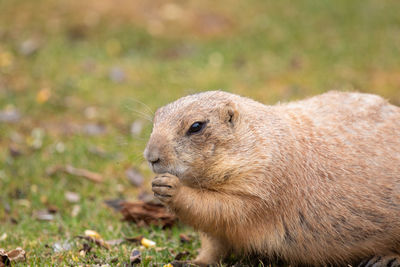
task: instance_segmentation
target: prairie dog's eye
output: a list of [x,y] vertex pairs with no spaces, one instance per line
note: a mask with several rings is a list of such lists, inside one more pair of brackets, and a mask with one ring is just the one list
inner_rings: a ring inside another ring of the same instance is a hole
[[205,124],[205,122],[203,122],[197,121],[199,122],[194,122],[190,127],[187,133],[189,135],[193,134],[198,133],[204,128]]

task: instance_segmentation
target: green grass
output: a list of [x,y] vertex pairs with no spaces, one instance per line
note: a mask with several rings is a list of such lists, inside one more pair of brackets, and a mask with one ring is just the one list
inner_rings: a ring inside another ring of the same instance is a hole
[[[121,221],[121,216],[102,204],[105,199],[122,198],[135,200],[139,191],[150,191],[149,183],[152,176],[141,154],[152,126],[140,113],[151,115],[140,102],[149,106],[152,110],[186,94],[207,90],[222,89],[251,97],[268,104],[296,99],[331,90],[354,90],[379,94],[396,104],[400,103],[400,2],[393,0],[317,1],[305,0],[221,2],[199,1],[178,2],[172,9],[163,1],[122,1],[105,1],[3,0],[0,4],[0,110],[16,108],[23,117],[15,123],[0,123],[0,236],[5,232],[8,237],[0,242],[0,248],[11,249],[20,246],[27,251],[27,265],[71,265],[105,263],[112,265],[128,262],[130,251],[138,245],[126,243],[108,250],[96,248],[87,256],[78,255],[84,241],[73,238],[88,229],[96,230],[107,240],[141,234],[157,242],[162,251],[148,250],[143,251],[143,266],[170,262],[179,251],[189,251],[193,258],[199,245],[196,237],[192,243],[183,245],[179,241],[179,232],[191,233],[191,229],[179,225],[170,230],[140,227]],[[64,173],[48,177],[46,169],[57,164],[69,164],[101,173],[106,179],[99,185]],[[144,187],[138,190],[129,185],[124,173],[129,166],[137,167],[147,179]],[[49,205],[55,205],[59,211],[52,222],[37,221],[33,216],[36,211],[44,209]],[[73,206],[64,199],[65,190],[80,193],[80,213],[75,217],[70,216]],[[89,123],[100,123],[107,128],[106,134],[90,136],[78,131]],[[40,46],[34,53],[27,55],[21,54],[21,45],[27,40],[33,40]],[[132,137],[129,132],[130,124],[136,120],[143,120],[144,129],[139,137]],[[53,245],[69,241],[72,249],[62,252],[54,252]],[[109,79],[111,69],[123,72],[124,79],[118,82]],[[43,133],[42,146],[35,148],[32,144],[36,130]],[[17,157],[10,156],[9,145],[18,147],[23,154]],[[51,93],[47,101],[37,101],[40,90]],[[94,146],[107,152],[105,158],[90,152]],[[87,116],[87,107],[95,107],[96,117]],[[57,153],[57,144],[64,144],[65,150]],[[9,204],[11,212],[4,209]]]

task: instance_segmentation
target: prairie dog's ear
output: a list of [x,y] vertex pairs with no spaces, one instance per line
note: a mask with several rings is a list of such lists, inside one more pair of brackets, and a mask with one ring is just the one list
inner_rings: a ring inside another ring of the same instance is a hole
[[220,116],[223,121],[232,126],[233,126],[236,124],[238,117],[238,110],[236,104],[230,101],[226,103],[225,103],[221,109],[220,112]]

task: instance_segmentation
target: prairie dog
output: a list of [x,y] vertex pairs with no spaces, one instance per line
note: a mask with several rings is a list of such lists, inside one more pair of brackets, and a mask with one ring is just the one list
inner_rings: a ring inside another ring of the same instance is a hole
[[359,93],[330,92],[301,101],[268,106],[247,98],[221,91],[210,91],[184,97],[157,110],[151,135],[144,154],[153,171],[158,174],[153,181],[152,188],[156,196],[164,203],[185,223],[193,227],[201,233],[202,245],[199,255],[193,262],[202,266],[218,262],[231,252],[241,255],[253,253],[269,257],[278,257],[293,265],[310,265],[315,266],[357,264],[361,261],[376,256],[384,264],[400,265],[400,152],[400,108],[390,104],[379,96]]

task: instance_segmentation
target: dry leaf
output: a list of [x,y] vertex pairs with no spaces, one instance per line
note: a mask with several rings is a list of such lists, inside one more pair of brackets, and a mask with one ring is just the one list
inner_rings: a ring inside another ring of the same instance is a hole
[[140,243],[143,238],[143,236],[138,236],[136,237],[124,237],[124,240],[134,243]]
[[26,253],[22,248],[18,247],[16,249],[6,252],[2,249],[0,249],[0,266],[7,266],[11,265],[12,262],[16,262],[25,261],[26,259]]
[[175,216],[168,211],[164,205],[160,204],[148,203],[141,201],[135,202],[125,202],[121,203],[122,207],[121,213],[124,217],[124,220],[130,221],[140,225],[151,225],[149,224],[159,225],[163,227],[170,227],[174,224],[176,220]]
[[63,172],[68,174],[85,178],[91,181],[99,183],[102,182],[103,178],[101,174],[97,173],[84,169],[76,168],[70,165],[63,166],[57,165],[51,167],[46,170],[47,175],[51,176],[58,172]]
[[79,238],[84,239],[88,241],[92,242],[101,247],[103,247],[107,249],[110,249],[110,245],[106,243],[103,239],[100,234],[92,230],[85,230],[84,235],[85,236],[76,236]]
[[130,263],[131,265],[136,264],[142,263],[141,262],[141,254],[139,250],[133,249],[135,250],[132,250],[130,257]]
[[77,193],[68,191],[64,193],[64,195],[67,201],[71,203],[76,203],[80,201],[80,195]]
[[122,203],[126,202],[122,199],[111,199],[109,200],[105,200],[104,203],[109,207],[116,211],[121,211],[122,207],[123,209]]

